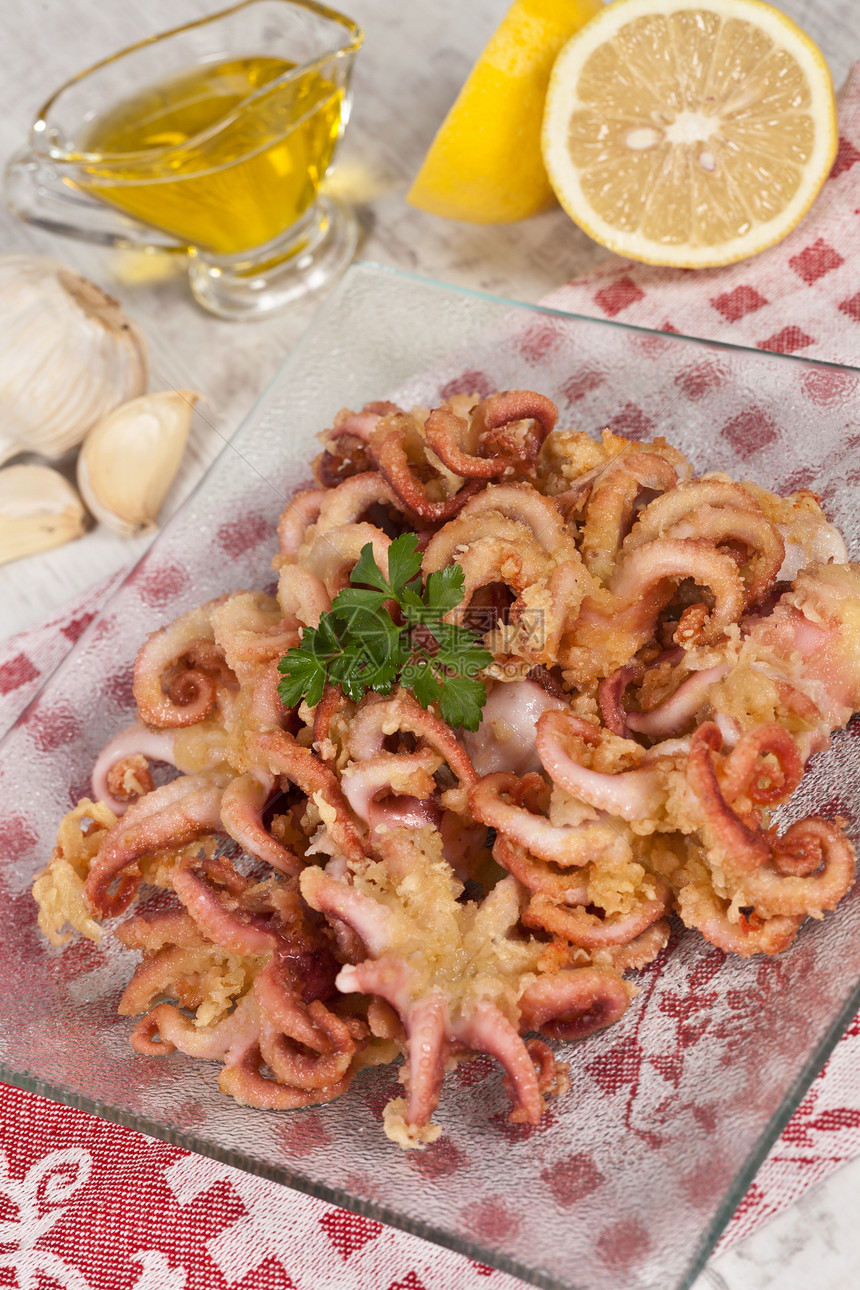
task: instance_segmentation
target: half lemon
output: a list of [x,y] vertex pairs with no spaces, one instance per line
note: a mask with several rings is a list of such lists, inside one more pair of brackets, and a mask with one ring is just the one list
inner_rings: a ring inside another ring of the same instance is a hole
[[839,141],[831,73],[818,47],[785,14],[757,0],[616,0],[569,40],[556,60],[549,83],[542,133],[542,156],[555,194],[571,218],[599,243],[624,256],[654,264],[690,267],[725,265],[755,254],[785,237],[808,210],[830,171]]

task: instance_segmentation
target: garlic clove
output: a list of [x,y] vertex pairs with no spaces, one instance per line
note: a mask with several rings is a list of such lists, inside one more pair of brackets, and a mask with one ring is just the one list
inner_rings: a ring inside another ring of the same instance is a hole
[[181,390],[144,395],[120,406],[101,420],[88,434],[79,453],[77,469],[78,486],[87,506],[95,518],[113,531],[125,536],[136,536],[152,531],[163,501],[178,470],[185,448],[196,402],[202,396],[192,391]]
[[0,469],[0,564],[61,545],[82,535],[87,527],[86,512],[74,487],[57,471],[47,466],[36,464],[21,464]]
[[0,256],[0,463],[26,450],[54,460],[79,443],[89,429],[114,407],[143,393],[148,382],[145,338],[123,312],[118,303],[92,283],[44,256],[18,255]]

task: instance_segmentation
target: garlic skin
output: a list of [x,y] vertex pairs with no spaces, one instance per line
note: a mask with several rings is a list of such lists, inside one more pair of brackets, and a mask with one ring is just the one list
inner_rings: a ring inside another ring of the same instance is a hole
[[0,564],[61,545],[82,535],[88,526],[86,512],[73,486],[56,470],[40,464],[21,464],[0,469]]
[[147,382],[146,346],[142,334],[125,315],[118,303],[89,281],[46,257],[19,254],[0,256],[0,463],[26,450],[53,460],[79,444],[91,427],[114,407],[143,393]]
[[196,402],[202,396],[192,391],[181,390],[145,395],[120,406],[103,418],[89,433],[82,444],[77,463],[77,481],[82,497],[93,516],[112,531],[124,536],[136,536],[153,531],[163,501],[178,470],[185,448]]

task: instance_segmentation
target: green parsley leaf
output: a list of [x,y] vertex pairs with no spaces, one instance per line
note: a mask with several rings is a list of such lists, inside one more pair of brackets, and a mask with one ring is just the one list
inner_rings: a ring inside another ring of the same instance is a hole
[[350,574],[350,581],[353,586],[364,586],[376,588],[390,595],[390,584],[374,561],[372,544],[368,543],[362,548],[359,559]]
[[334,601],[331,612],[344,619],[348,619],[351,610],[383,610],[386,600],[391,598],[389,591],[372,590],[368,588],[360,588],[351,586],[340,591]]
[[418,541],[416,534],[404,533],[392,541],[388,551],[389,584],[397,599],[405,588],[420,576],[422,559],[421,554],[417,551]]
[[461,727],[472,731],[477,730],[481,719],[481,712],[486,699],[486,691],[480,680],[459,676],[447,676],[441,686],[440,712],[443,720],[455,728]]
[[434,670],[427,660],[422,660],[411,666],[411,675],[406,683],[420,703],[426,709],[440,701],[442,694],[442,685],[435,675]]
[[398,603],[405,618],[409,621],[425,621],[430,613],[420,593],[420,587],[417,592],[413,587],[407,587],[401,593],[398,599]]
[[296,707],[304,697],[310,706],[315,706],[322,696],[326,681],[326,667],[324,661],[310,654],[303,654],[299,649],[293,649],[281,661],[278,668],[284,675],[278,686],[278,693],[285,707]]
[[[462,601],[465,581],[463,571],[457,564],[429,574],[422,592],[417,535],[406,533],[395,539],[388,548],[388,577],[377,567],[370,542],[364,546],[349,579],[351,584],[336,596],[328,613],[322,614],[318,628],[305,628],[301,645],[287,652],[278,665],[283,677],[278,688],[283,704],[293,707],[304,698],[310,707],[319,702],[327,683],[338,686],[350,699],[359,702],[369,690],[388,695],[397,683],[411,690],[424,708],[435,705],[450,725],[476,730],[487,694],[478,674],[493,661],[476,631],[443,620]],[[403,622],[396,621],[388,608],[393,601]]]
[[440,651],[437,657],[437,661],[463,678],[473,679],[492,662],[492,655],[488,656],[488,652],[481,645],[472,645],[468,647],[459,644],[455,651]]
[[455,564],[438,571],[431,572],[426,579],[424,597],[427,607],[439,617],[443,617],[462,602],[464,589],[465,577],[462,567]]

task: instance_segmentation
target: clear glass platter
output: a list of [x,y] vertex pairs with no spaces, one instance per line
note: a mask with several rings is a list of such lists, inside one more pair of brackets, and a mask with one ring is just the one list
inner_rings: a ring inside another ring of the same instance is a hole
[[[224,591],[271,586],[276,522],[288,496],[309,481],[315,438],[340,408],[383,398],[426,405],[455,392],[525,386],[558,402],[561,423],[598,434],[605,425],[636,439],[664,435],[687,453],[696,472],[721,469],[781,490],[814,488],[858,555],[858,472],[853,467],[860,372],[518,305],[369,265],[356,265],[347,275],[232,442],[0,746],[0,1078],[388,1222],[552,1290],[681,1290],[694,1280],[758,1167],[860,1002],[860,894],[855,890],[822,922],[808,922],[789,952],[773,960],[730,960],[695,933],[676,934],[665,956],[639,976],[640,993],[620,1024],[567,1047],[573,1085],[537,1128],[509,1125],[502,1083],[487,1058],[449,1075],[438,1115],[445,1136],[424,1152],[403,1153],[381,1133],[381,1108],[399,1089],[391,1068],[362,1073],[343,1099],[312,1110],[279,1114],[242,1108],[217,1091],[217,1066],[176,1055],[160,1059],[138,1056],[126,1042],[132,1023],[114,1011],[135,956],[81,941],[53,950],[39,936],[28,886],[50,853],[58,819],[89,787],[89,769],[105,741],[131,719],[131,663],[147,632]],[[860,730],[849,728],[812,764],[791,811],[855,818],[860,800]]]

